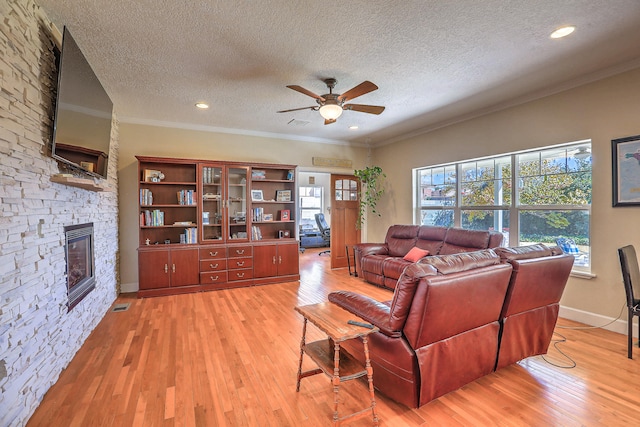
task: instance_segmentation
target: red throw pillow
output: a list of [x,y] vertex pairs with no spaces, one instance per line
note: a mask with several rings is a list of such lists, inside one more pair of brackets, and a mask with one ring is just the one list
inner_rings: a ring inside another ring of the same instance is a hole
[[416,262],[422,258],[430,254],[428,250],[421,249],[417,247],[413,247],[403,258],[405,260],[412,262]]

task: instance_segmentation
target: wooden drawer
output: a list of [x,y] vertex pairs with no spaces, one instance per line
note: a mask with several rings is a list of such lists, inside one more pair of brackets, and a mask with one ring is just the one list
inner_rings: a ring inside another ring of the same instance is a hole
[[239,270],[234,270],[228,271],[228,281],[236,281],[252,279],[253,277],[253,270],[251,269],[241,269]]
[[218,259],[223,259],[227,257],[226,247],[215,246],[217,247],[201,247],[199,250],[199,260]]
[[210,259],[208,260],[200,260],[200,272],[218,271],[227,270],[227,259]]
[[232,246],[228,247],[228,258],[245,257],[251,257],[253,253],[252,250],[252,246]]
[[247,258],[232,258],[228,259],[228,269],[230,270],[241,269],[251,269],[253,266],[253,258],[245,257]]
[[227,271],[216,271],[213,272],[200,273],[200,282],[202,285],[207,284],[219,283],[223,283],[227,281]]

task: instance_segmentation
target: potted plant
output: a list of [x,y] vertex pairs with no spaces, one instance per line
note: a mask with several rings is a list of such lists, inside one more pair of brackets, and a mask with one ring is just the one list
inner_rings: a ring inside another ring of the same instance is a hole
[[366,168],[354,171],[354,175],[360,180],[360,193],[359,214],[357,224],[357,228],[360,229],[364,221],[365,212],[370,209],[372,213],[378,216],[382,215],[376,210],[377,201],[379,201],[384,192],[381,184],[382,178],[386,177],[381,168],[377,166],[366,167]]

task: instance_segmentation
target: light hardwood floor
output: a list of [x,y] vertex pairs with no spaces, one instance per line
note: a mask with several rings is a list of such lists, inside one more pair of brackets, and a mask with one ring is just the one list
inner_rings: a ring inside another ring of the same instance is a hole
[[[331,424],[333,393],[328,376],[320,375],[303,379],[300,392],[296,393],[296,377],[302,321],[294,306],[325,301],[329,292],[340,289],[351,289],[381,300],[390,299],[390,293],[348,275],[347,269],[329,270],[329,256],[317,256],[318,250],[308,250],[301,257],[301,282],[297,282],[176,296],[138,299],[133,295],[121,295],[116,303],[131,302],[129,311],[108,313],[49,391],[27,426],[323,426]],[[626,358],[626,336],[599,329],[579,330],[556,328],[568,340],[558,346],[577,363],[574,369],[559,368],[538,357],[532,357],[473,382],[418,409],[404,407],[377,393],[377,410],[383,426],[604,426],[637,425],[640,406],[640,350],[636,348],[634,361]],[[367,405],[368,390],[365,381],[352,381],[341,386],[341,411],[354,412]],[[546,360],[562,365],[570,364],[552,345]],[[324,336],[310,325],[307,334],[308,341]],[[355,426],[371,425],[370,419],[364,418],[348,424]],[[577,326],[572,322],[561,319],[558,326]],[[304,368],[314,367],[307,359]]]

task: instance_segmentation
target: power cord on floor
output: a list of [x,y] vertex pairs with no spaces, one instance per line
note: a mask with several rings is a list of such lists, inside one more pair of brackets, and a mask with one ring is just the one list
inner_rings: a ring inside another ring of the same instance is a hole
[[[554,335],[560,336],[560,339],[552,340],[553,345],[556,350],[565,358],[569,361],[569,365],[565,366],[554,363],[550,361],[543,355],[541,356],[544,361],[553,366],[565,369],[571,369],[577,366],[575,361],[569,356],[565,353],[559,348],[559,344],[564,343],[567,341],[566,337],[555,331],[554,330]],[[562,326],[556,325],[556,329],[583,330],[603,328],[615,322],[621,318],[626,305],[626,302],[621,308],[620,312],[618,317],[609,322],[602,325],[596,326],[578,326],[574,327],[570,326]]]
[[560,365],[552,362],[547,359],[544,354],[541,356],[544,361],[553,366],[560,368],[567,369],[571,369],[576,367],[576,362],[559,348],[559,344],[564,343],[567,341],[566,337],[554,331],[553,335],[558,335],[561,339],[552,340],[553,345],[556,350],[569,361],[570,364],[567,366]]

